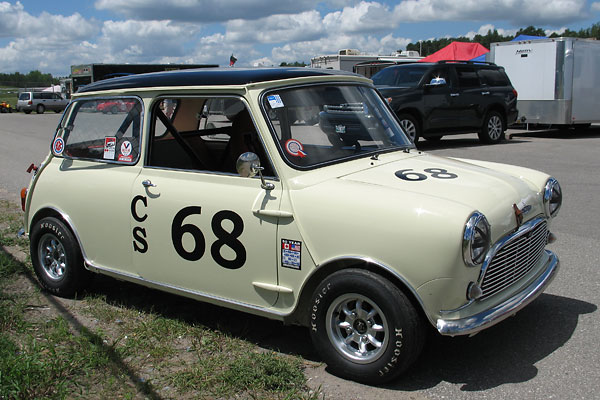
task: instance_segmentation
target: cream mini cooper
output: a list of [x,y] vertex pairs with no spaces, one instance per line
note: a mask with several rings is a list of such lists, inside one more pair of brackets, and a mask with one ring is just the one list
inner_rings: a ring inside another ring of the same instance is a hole
[[[544,173],[514,166],[478,161],[441,158],[417,151],[369,79],[336,71],[305,69],[226,69],[176,71],[123,77],[90,84],[74,95],[52,139],[51,150],[22,194],[33,265],[42,286],[55,295],[70,296],[83,287],[95,272],[224,306],[308,327],[315,347],[334,374],[373,385],[391,380],[407,369],[421,352],[428,327],[432,326],[442,335],[472,335],[515,313],[542,293],[558,271],[559,259],[544,246],[555,239],[549,228],[562,203],[561,189],[556,180]],[[115,113],[96,112],[100,104],[118,102],[129,105]]]

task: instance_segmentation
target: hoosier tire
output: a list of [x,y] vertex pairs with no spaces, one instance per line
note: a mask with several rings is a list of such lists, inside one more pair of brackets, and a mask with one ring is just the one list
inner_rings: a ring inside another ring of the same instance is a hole
[[31,229],[30,252],[34,270],[42,286],[51,293],[64,297],[70,297],[85,287],[89,280],[90,272],[85,269],[82,255],[75,237],[62,221],[52,217],[48,217],[36,222]]
[[420,316],[404,293],[386,279],[368,271],[352,269],[337,272],[324,279],[313,293],[310,305],[310,331],[312,340],[316,349],[328,366],[330,372],[341,377],[368,384],[380,384],[393,380],[406,370],[418,357],[423,347],[425,335],[423,324]]

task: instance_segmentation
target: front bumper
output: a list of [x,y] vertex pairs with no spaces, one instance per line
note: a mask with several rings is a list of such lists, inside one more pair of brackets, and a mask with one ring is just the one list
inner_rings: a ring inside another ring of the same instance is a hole
[[440,334],[449,336],[464,335],[471,335],[490,327],[513,315],[531,302],[539,296],[553,280],[560,265],[558,257],[549,250],[544,250],[548,258],[544,270],[532,283],[509,299],[489,309],[474,315],[460,319],[438,319],[436,325]]

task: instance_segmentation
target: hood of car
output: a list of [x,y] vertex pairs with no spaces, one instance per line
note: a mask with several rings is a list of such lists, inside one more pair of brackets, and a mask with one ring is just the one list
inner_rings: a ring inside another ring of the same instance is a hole
[[[541,194],[523,180],[504,172],[461,161],[423,154],[419,156],[406,158],[377,166],[340,177],[342,181],[364,184],[367,191],[371,185],[383,186],[393,190],[411,193],[410,198],[424,196],[439,200],[435,203],[441,208],[452,209],[452,204],[459,204],[473,210],[477,210],[485,214],[492,225],[503,226],[502,231],[514,229],[516,222],[514,204],[521,210],[527,210],[526,220],[543,212]],[[402,207],[420,207],[420,204],[403,204]],[[426,202],[431,207],[432,201]]]

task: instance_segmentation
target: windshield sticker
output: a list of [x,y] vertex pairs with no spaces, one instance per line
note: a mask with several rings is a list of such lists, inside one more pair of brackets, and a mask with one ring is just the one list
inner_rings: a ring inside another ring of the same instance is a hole
[[104,153],[103,158],[106,159],[114,160],[115,158],[116,142],[117,141],[116,137],[105,137],[104,149]]
[[269,95],[267,98],[269,102],[269,103],[273,109],[278,108],[284,107],[284,104],[280,96],[278,95]]
[[132,150],[132,146],[131,142],[126,140],[127,141],[123,141],[120,147],[120,153],[118,157],[118,161],[128,162],[132,162],[133,161]]
[[282,239],[281,256],[281,261],[282,267],[290,268],[298,270],[302,269],[301,268],[301,242],[292,240]]
[[296,157],[302,157],[300,158],[306,157],[307,154],[304,151],[303,146],[301,142],[295,139],[289,139],[285,144],[285,148],[288,154],[289,154]]
[[60,155],[63,153],[64,147],[64,141],[62,138],[58,137],[54,140],[53,147],[54,152],[56,155]]

